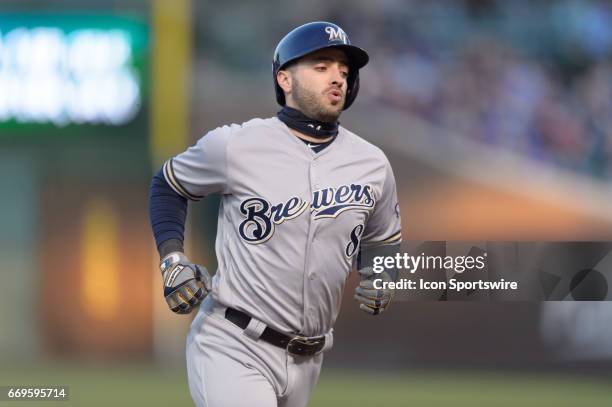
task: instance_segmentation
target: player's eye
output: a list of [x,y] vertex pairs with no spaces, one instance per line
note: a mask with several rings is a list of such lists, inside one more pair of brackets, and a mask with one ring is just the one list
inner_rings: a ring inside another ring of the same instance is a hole
[[348,72],[344,71],[341,71],[341,76],[346,79],[346,77],[347,79],[349,75]]
[[316,67],[315,65],[315,70],[320,71],[318,72],[322,72],[326,71],[327,67],[323,65],[317,65]]

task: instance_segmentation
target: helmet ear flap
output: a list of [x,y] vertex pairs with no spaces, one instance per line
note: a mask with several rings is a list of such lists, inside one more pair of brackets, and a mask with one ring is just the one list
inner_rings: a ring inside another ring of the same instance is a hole
[[275,90],[277,103],[282,106],[285,106],[286,102],[284,92],[280,87],[277,82],[276,79],[276,74],[274,78],[275,84]]
[[277,103],[282,106],[285,106],[285,100],[284,93],[278,84],[277,79],[277,73],[280,69],[280,64],[277,60],[277,55],[275,55],[275,58],[273,62],[272,67],[273,82],[274,84]]
[[345,103],[343,109],[344,110],[348,109],[352,104],[356,98],[359,91],[360,86],[360,82],[359,73],[357,72],[353,75],[349,76],[347,83],[347,89]]

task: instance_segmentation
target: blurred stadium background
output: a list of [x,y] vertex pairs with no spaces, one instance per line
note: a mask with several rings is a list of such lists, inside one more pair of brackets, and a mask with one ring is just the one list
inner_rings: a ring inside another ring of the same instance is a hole
[[[278,108],[274,102],[270,63],[275,43],[294,26],[316,19],[335,21],[372,55],[370,64],[362,71],[362,87],[356,103],[340,120],[349,128],[382,147],[389,155],[398,180],[405,240],[612,240],[612,160],[612,4],[607,1],[396,0],[219,2],[179,0],[125,1],[0,1],[0,161],[2,196],[0,203],[0,385],[69,384],[74,405],[189,405],[184,366],[184,341],[190,318],[178,318],[167,311],[161,293],[154,246],[147,220],[148,181],[163,161],[218,125],[274,115]],[[397,302],[389,313],[375,320],[361,314],[350,298],[355,281],[351,277],[336,333],[336,346],[326,357],[324,371],[311,406],[390,405],[605,406],[612,402],[612,308],[606,303],[529,303]],[[214,268],[215,199],[191,206],[187,248],[194,260]]]

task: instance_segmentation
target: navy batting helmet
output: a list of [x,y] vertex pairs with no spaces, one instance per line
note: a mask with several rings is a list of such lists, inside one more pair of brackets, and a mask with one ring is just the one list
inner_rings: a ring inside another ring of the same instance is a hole
[[365,50],[351,44],[347,35],[340,27],[335,24],[327,22],[311,22],[296,28],[287,34],[278,44],[274,53],[272,69],[277,101],[282,107],[286,103],[285,96],[276,79],[277,72],[285,67],[290,63],[312,52],[329,47],[339,48],[346,53],[349,65],[349,75],[347,79],[347,87],[346,98],[343,109],[347,109],[352,104],[356,97],[359,89],[359,69],[367,64],[369,57]]

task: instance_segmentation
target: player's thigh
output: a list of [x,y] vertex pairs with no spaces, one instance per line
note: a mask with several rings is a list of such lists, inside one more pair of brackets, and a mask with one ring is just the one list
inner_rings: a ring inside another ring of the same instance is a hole
[[323,354],[310,357],[305,357],[289,355],[287,366],[288,372],[288,383],[287,390],[283,396],[279,399],[278,407],[306,407],[313,391],[317,383],[320,374],[323,358]]
[[277,398],[272,386],[266,378],[256,369],[235,360],[225,355],[202,355],[199,360],[188,361],[188,375],[190,392],[197,407],[242,407],[246,405],[253,407],[277,407]]
[[233,346],[235,340],[229,332],[224,331],[223,322],[199,312],[188,337],[186,346],[187,368],[189,387],[193,399],[197,407],[224,407],[245,406],[262,407],[277,406],[276,394],[269,380],[249,363],[248,355],[240,351],[240,347]]

